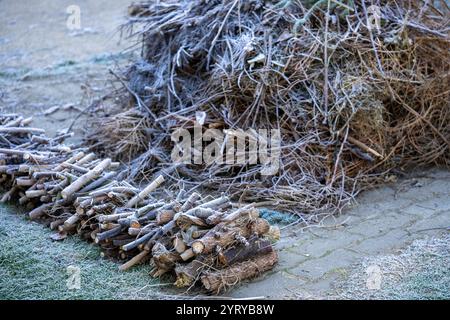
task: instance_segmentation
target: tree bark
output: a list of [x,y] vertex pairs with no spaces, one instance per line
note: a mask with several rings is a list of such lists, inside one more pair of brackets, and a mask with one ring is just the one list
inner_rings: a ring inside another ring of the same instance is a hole
[[202,238],[194,241],[191,246],[195,254],[207,254],[212,252],[217,247],[215,246],[225,247],[236,240],[236,236],[241,236],[247,238],[253,234],[262,235],[268,232],[270,228],[269,223],[264,219],[259,218],[250,221],[249,223],[242,223],[241,225],[233,226],[227,226],[227,223],[222,223],[216,226],[212,229]]
[[65,199],[69,197],[74,193],[78,191],[84,186],[102,174],[103,171],[107,168],[108,168],[111,163],[111,159],[105,159],[93,169],[86,173],[80,177],[67,187],[61,192],[62,197]]
[[272,246],[269,240],[261,239],[257,237],[253,237],[248,241],[248,245],[241,245],[234,247],[228,249],[218,254],[218,259],[221,264],[227,266],[237,262],[243,261],[254,256],[265,254],[272,252],[273,250]]
[[125,263],[118,267],[120,271],[125,271],[129,269],[135,265],[141,262],[145,256],[146,257],[149,253],[149,251],[143,250],[137,255],[132,258],[132,259]]
[[137,195],[130,200],[129,201],[125,206],[129,208],[133,207],[140,202],[152,192],[158,188],[165,180],[163,176],[158,176],[156,179],[145,188]]
[[254,278],[258,276],[262,273],[272,269],[278,260],[277,252],[273,251],[272,252],[262,255],[253,258],[243,262],[241,262],[220,270],[211,270],[204,273],[201,278],[201,282],[206,289],[214,294],[218,294],[222,292],[244,280]]

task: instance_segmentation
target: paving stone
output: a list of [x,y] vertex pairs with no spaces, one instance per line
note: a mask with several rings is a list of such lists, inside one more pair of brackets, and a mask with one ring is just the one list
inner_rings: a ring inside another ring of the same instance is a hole
[[250,282],[245,282],[240,286],[228,293],[232,296],[238,298],[264,296],[273,299],[282,299],[297,298],[293,292],[304,285],[307,281],[299,277],[295,277],[287,276],[285,272],[281,271],[277,271],[272,273],[268,273],[259,278],[254,279]]
[[379,188],[368,191],[363,192],[357,200],[358,204],[369,204],[375,202],[380,202],[389,200],[393,200],[394,196],[393,195],[393,188],[389,186],[384,186]]
[[[425,231],[436,231],[448,229],[450,226],[450,211],[445,211],[434,215],[432,218],[426,219],[422,219],[417,221],[412,225],[406,229],[407,232],[415,234],[418,236],[423,235]],[[427,229],[434,229],[432,230],[425,230]],[[441,229],[435,229],[437,228],[443,228]]]
[[350,225],[347,229],[348,233],[353,233],[361,235],[367,238],[372,237],[376,237],[386,233],[395,228],[402,228],[411,224],[418,217],[398,214],[394,213],[388,214],[386,213],[371,219],[363,221],[355,225]]
[[428,182],[428,184],[421,187],[406,187],[405,190],[402,190],[397,193],[399,199],[406,199],[414,201],[415,203],[429,200],[444,196],[449,196],[450,194],[449,189],[450,191],[450,182],[443,180],[438,181],[432,181]]
[[292,268],[304,262],[310,258],[311,257],[307,254],[303,253],[303,250],[297,252],[295,251],[289,251],[283,250],[279,252],[279,261],[278,265],[280,266],[280,269],[285,269]]
[[400,210],[402,212],[407,212],[423,215],[424,218],[427,218],[439,211],[450,211],[450,191],[447,195],[443,194],[423,201],[418,202],[407,208]]
[[[432,170],[430,174],[425,171],[417,173],[424,176],[417,180],[422,187],[411,187],[396,193],[403,186],[399,182],[392,187],[385,187],[363,193],[358,199],[358,204],[347,210],[340,217],[323,221],[329,228],[311,228],[292,237],[284,236],[277,246],[280,250],[280,260],[273,272],[254,283],[249,283],[233,291],[231,295],[237,297],[265,295],[273,298],[304,299],[314,298],[319,299],[329,293],[334,281],[350,270],[352,265],[366,257],[392,254],[408,245],[415,239],[422,238],[427,235],[434,236],[446,231],[438,228],[450,227],[450,172]],[[343,226],[330,227],[343,222]],[[422,229],[434,229],[426,231]]]
[[333,251],[332,251],[327,255],[321,258],[313,259],[308,260],[290,271],[293,274],[301,277],[305,277],[313,279],[318,279],[326,274],[328,275],[334,273],[341,272],[340,269],[347,267],[351,264],[357,261],[358,259],[363,257],[363,255],[349,250],[343,249],[338,249]]
[[341,230],[320,230],[323,232],[328,232],[328,235],[325,237],[315,237],[304,244],[301,249],[303,252],[311,257],[316,258],[322,257],[337,249],[344,248],[352,243],[357,240],[363,238],[359,235],[355,234],[351,234]]
[[395,250],[399,248],[412,241],[413,237],[405,230],[398,228],[378,236],[365,239],[361,241],[357,241],[351,245],[346,248],[352,250],[361,254],[366,255],[376,255],[382,253],[390,253]]

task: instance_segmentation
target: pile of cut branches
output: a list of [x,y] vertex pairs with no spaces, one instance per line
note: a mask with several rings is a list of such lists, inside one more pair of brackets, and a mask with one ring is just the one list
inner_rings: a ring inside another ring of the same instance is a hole
[[119,164],[108,159],[102,159],[82,148],[63,144],[64,139],[71,134],[62,133],[53,138],[45,137],[44,130],[27,126],[31,120],[14,114],[0,114],[0,179],[2,188],[7,190],[0,200],[17,202],[29,210],[29,219],[42,221],[56,232],[51,236],[54,241],[62,240],[70,234],[78,234],[81,238],[92,241],[101,246],[103,256],[125,261],[119,268],[124,271],[139,263],[149,262],[153,267],[151,275],[157,277],[170,272],[176,276],[176,285],[180,287],[192,287],[198,282],[211,293],[218,294],[243,280],[255,277],[261,273],[270,270],[279,259],[271,244],[279,238],[279,229],[261,218],[255,204],[233,204],[228,197],[203,197],[195,192],[188,194],[183,190],[171,195],[170,191],[157,193],[157,189],[164,183],[165,179],[161,174],[143,188],[136,187],[123,180],[118,173]]

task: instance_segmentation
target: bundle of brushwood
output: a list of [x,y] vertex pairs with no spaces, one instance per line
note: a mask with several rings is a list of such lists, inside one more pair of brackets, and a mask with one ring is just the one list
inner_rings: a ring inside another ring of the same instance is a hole
[[[358,192],[375,184],[391,181],[404,169],[422,165],[450,165],[450,89],[450,38],[448,1],[402,0],[327,1],[323,0],[163,0],[144,2],[132,5],[129,10],[129,20],[124,27],[135,41],[142,55],[120,78],[124,85],[123,97],[129,96],[132,108],[109,117],[99,119],[89,139],[104,156],[115,157],[115,150],[126,150],[135,163],[128,172],[129,176],[152,175],[163,167],[172,170],[171,153],[175,148],[170,133],[181,128],[194,133],[196,124],[204,130],[217,129],[223,131],[225,138],[218,142],[223,145],[235,137],[227,133],[232,129],[252,130],[271,129],[280,131],[280,169],[272,176],[262,175],[266,164],[253,162],[247,156],[245,164],[206,162],[182,164],[173,170],[173,176],[218,194],[225,192],[234,199],[239,198],[244,201],[271,201],[275,207],[301,215],[304,222],[315,221],[314,216],[339,212]],[[192,154],[201,152],[194,143]],[[114,130],[119,133],[112,139],[110,133]]]
[[124,271],[139,263],[150,262],[153,267],[151,275],[157,277],[167,273],[176,275],[176,285],[180,287],[190,287],[199,282],[210,292],[218,294],[242,280],[254,277],[272,268],[277,261],[277,255],[271,244],[279,238],[279,229],[261,218],[254,204],[240,205],[232,203],[225,194],[217,198],[203,197],[195,192],[188,195],[181,191],[172,199],[163,196],[161,201],[153,196],[166,179],[160,174],[152,182],[143,188],[137,188],[116,176],[118,164],[108,159],[98,159],[94,153],[86,153],[83,149],[62,145],[63,140],[70,134],[61,134],[53,138],[46,137],[43,130],[26,126],[31,120],[15,115],[0,115],[0,180],[7,190],[1,198],[2,202],[14,200],[31,210],[28,214],[30,219],[41,221],[57,232],[52,235],[52,240],[62,240],[70,234],[78,234],[81,238],[92,241],[101,246],[103,256],[126,261],[119,268]]

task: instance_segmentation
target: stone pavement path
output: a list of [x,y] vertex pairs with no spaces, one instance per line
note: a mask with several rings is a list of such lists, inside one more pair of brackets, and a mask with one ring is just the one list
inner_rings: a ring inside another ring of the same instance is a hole
[[352,265],[364,258],[377,255],[395,253],[409,244],[415,239],[422,238],[427,235],[435,235],[447,231],[450,226],[450,172],[436,169],[419,172],[392,185],[366,192],[358,197],[358,203],[337,218],[332,218],[325,222],[326,228],[312,228],[292,236],[284,236],[278,244],[280,260],[278,265],[272,272],[253,282],[245,284],[230,293],[232,297],[266,296],[270,298],[286,299],[333,298],[333,284],[347,274]]

